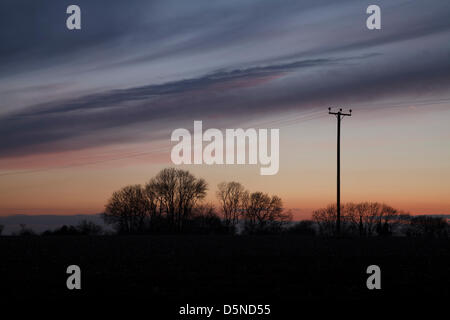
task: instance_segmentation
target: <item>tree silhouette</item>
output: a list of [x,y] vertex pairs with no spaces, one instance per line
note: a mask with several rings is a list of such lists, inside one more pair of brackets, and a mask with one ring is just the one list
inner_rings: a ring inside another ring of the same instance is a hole
[[238,224],[239,218],[242,214],[243,210],[243,203],[244,199],[248,196],[243,186],[240,183],[232,181],[234,182],[223,182],[218,185],[218,190],[216,194],[222,209],[224,223],[227,228],[234,227]]
[[282,225],[288,221],[292,221],[292,215],[290,212],[284,213],[281,198],[275,195],[271,196],[265,193],[259,192],[255,192],[250,194],[246,193],[243,200],[243,205],[245,212],[245,233],[262,233],[280,231]]
[[195,205],[206,196],[207,184],[204,179],[198,179],[187,171],[179,169],[168,168],[161,171],[153,178],[149,182],[145,188],[148,197],[156,202],[155,209],[157,206],[160,214],[165,214],[169,224],[175,231],[181,231],[184,223],[190,216]]
[[[377,202],[362,202],[360,203],[348,203],[341,205],[341,222],[342,220],[341,231],[344,234],[358,234],[361,236],[384,235],[388,235],[392,234],[394,228],[400,223],[399,218],[399,211],[385,204],[381,204]],[[335,235],[336,211],[336,205],[335,204],[313,211],[313,219],[317,224],[319,228],[319,232],[324,235]]]
[[214,205],[209,203],[205,204],[198,205],[194,208],[191,216],[189,220],[184,224],[183,232],[198,234],[221,234],[225,233],[228,229],[223,225],[221,220],[219,216],[216,212]]
[[393,229],[398,223],[398,217],[399,211],[385,204],[381,204],[377,202],[370,203],[368,202],[356,203],[358,204],[351,203],[345,204],[344,209],[347,219],[352,225],[353,230],[358,230],[359,235],[363,236],[366,235],[370,236],[375,234],[382,235],[389,235],[392,233]]
[[105,207],[105,211],[103,215],[105,222],[113,225],[119,233],[138,233],[144,231],[145,227],[145,221],[151,209],[151,206],[147,198],[145,190],[139,185],[131,185],[125,187],[118,191],[114,192],[112,196]]
[[[321,208],[314,211],[312,215],[313,220],[317,223],[320,234],[329,236],[330,235],[335,235],[336,231],[336,223],[337,213],[336,206],[335,204],[329,205],[325,208]],[[345,212],[341,209],[341,233],[344,233],[345,221]]]
[[187,171],[171,168],[167,168],[162,170],[146,184],[145,188],[140,185],[135,185],[127,186],[118,191],[114,192],[111,198],[106,205],[103,217],[106,223],[114,225],[117,231],[121,233],[140,233],[149,231],[153,232],[167,229],[173,232],[181,232],[184,224],[191,216],[194,208],[206,195],[207,185],[203,179],[198,179]]

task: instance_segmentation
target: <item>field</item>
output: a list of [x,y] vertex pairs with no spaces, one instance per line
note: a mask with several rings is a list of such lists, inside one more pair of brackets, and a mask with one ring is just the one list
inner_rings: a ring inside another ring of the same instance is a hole
[[[2,297],[20,299],[36,298],[53,300],[73,297],[93,299],[119,298],[130,299],[141,298],[150,301],[170,301],[184,303],[192,303],[198,301],[216,303],[246,303],[251,302],[274,303],[278,301],[302,301],[311,299],[408,298],[433,297],[440,298],[448,297],[450,290],[450,240],[400,238],[330,239],[294,236],[123,236],[80,237],[0,237],[1,262],[0,267]],[[80,265],[82,273],[82,290],[69,291],[66,287],[66,267],[72,264]],[[366,267],[373,264],[380,265],[382,290],[368,290],[366,286]]]

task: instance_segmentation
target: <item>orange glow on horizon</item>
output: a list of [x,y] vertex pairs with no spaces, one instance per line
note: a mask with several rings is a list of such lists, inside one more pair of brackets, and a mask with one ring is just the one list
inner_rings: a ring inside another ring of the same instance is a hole
[[[450,214],[450,148],[443,147],[450,136],[448,125],[450,118],[450,108],[435,110],[411,109],[406,116],[394,114],[391,118],[382,121],[369,117],[365,118],[356,111],[351,121],[346,121],[343,130],[342,155],[342,202],[376,201],[386,203],[398,209],[414,214]],[[173,145],[168,140],[149,143],[140,142],[74,151],[33,155],[0,160],[0,215],[19,214],[89,214],[102,212],[105,203],[113,192],[128,184],[144,184],[161,169],[170,166],[170,150]],[[335,165],[335,120],[324,118],[294,126],[280,127],[280,169],[278,174],[273,176],[260,176],[258,165],[188,165],[180,167],[192,172],[195,176],[205,178],[210,185],[206,201],[216,203],[215,194],[217,183],[224,181],[239,181],[250,191],[260,191],[279,195],[283,200],[286,209],[291,209],[297,219],[310,217],[312,211],[335,201]],[[418,132],[416,124],[419,115],[423,128]]]

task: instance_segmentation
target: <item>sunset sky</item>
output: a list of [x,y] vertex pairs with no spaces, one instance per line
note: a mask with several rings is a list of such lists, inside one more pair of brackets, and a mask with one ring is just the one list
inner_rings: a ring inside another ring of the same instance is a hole
[[[280,128],[280,169],[276,176],[260,176],[259,165],[186,165],[181,167],[209,182],[208,201],[215,202],[216,185],[222,181],[240,181],[251,191],[261,191],[279,195],[297,219],[309,217],[312,210],[336,201],[336,119],[328,114],[328,107],[336,106],[353,109],[353,116],[342,121],[342,201],[380,201],[414,214],[450,214],[450,4],[449,0],[419,1],[337,1],[333,0],[283,1],[230,0],[224,1],[154,1],[134,0],[117,2],[84,0],[68,1],[37,1],[6,0],[0,3],[0,214],[84,214],[100,213],[112,192],[128,184],[144,184],[161,169],[170,166],[171,132],[178,128],[193,129],[194,120],[202,120],[204,128]],[[69,31],[66,27],[66,7],[71,4],[79,4],[82,14],[82,30]],[[382,30],[366,29],[366,9],[371,3],[381,6]]]

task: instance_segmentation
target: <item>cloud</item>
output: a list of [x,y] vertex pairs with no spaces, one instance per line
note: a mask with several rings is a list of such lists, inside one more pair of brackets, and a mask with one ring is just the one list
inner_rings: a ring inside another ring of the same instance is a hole
[[[197,78],[188,79],[156,85],[151,85],[111,91],[89,95],[73,99],[31,106],[25,110],[13,113],[0,119],[0,133],[5,137],[0,144],[0,150],[5,151],[18,150],[38,144],[44,145],[50,142],[54,142],[74,136],[85,135],[104,129],[120,128],[143,122],[152,124],[159,123],[161,127],[190,115],[207,116],[216,109],[210,104],[201,103],[195,104],[195,95],[202,95],[211,102],[218,95],[223,96],[225,92],[247,86],[251,87],[269,81],[275,76],[302,68],[307,68],[321,65],[337,63],[344,59],[316,59],[291,62],[282,64],[227,71],[219,71]],[[226,116],[228,111],[222,112],[215,110]],[[87,146],[92,142],[86,141]],[[37,151],[31,147],[32,152]],[[111,138],[116,141],[116,136]]]
[[420,95],[447,94],[450,81],[450,70],[448,37],[450,28],[448,1],[435,1],[432,5],[407,1],[392,2],[382,1],[383,27],[380,32],[370,32],[365,27],[365,3],[358,1],[342,1],[288,1],[284,4],[256,1],[228,1],[221,3],[206,1],[187,2],[181,1],[133,1],[122,4],[103,1],[79,1],[83,22],[82,33],[73,33],[64,29],[65,3],[47,7],[38,2],[3,1],[1,5],[0,36],[4,44],[0,50],[0,89],[5,110],[0,116],[0,157],[79,149],[123,142],[168,139],[170,131],[177,127],[189,125],[196,119],[208,119],[208,125],[219,127],[223,125],[237,126],[250,120],[294,110],[300,111],[320,106],[363,103],[385,98],[406,97],[411,100]]

